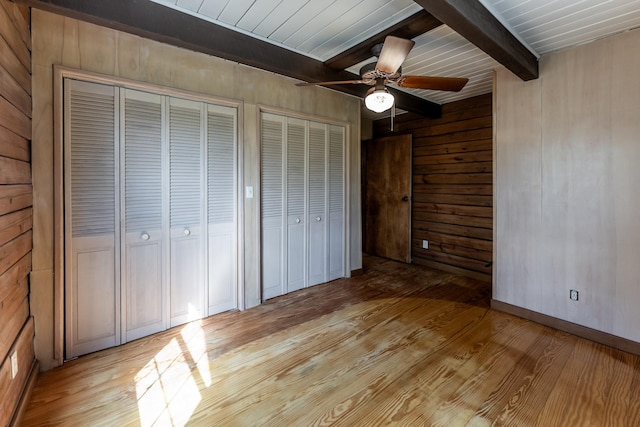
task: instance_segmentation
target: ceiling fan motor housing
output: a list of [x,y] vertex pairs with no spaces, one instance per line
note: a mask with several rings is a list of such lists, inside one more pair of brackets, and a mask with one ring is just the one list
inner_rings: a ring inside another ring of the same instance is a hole
[[360,75],[363,81],[369,84],[373,85],[379,79],[384,79],[387,81],[394,81],[401,77],[402,68],[401,67],[394,73],[389,73],[376,69],[376,63],[369,63],[360,68]]

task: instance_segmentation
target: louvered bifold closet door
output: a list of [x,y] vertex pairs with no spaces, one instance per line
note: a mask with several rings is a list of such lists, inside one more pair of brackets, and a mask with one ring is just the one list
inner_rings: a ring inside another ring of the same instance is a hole
[[345,174],[345,158],[344,154],[345,146],[345,127],[337,126],[333,125],[329,127],[329,276],[328,280],[345,277]]
[[261,122],[261,258],[262,296],[264,300],[284,294],[285,267],[284,248],[285,222],[284,224],[284,202],[283,198],[284,190],[283,171],[284,161],[283,156],[284,124],[284,117],[263,112]]
[[119,207],[117,201],[118,171],[117,124],[115,114],[118,101],[114,87],[65,79],[64,85],[64,113],[65,119],[64,140],[65,188],[65,311],[66,359],[120,344],[120,323],[119,286],[117,249],[119,245],[117,228]]
[[168,255],[168,239],[163,201],[164,188],[163,181],[163,169],[166,162],[163,124],[165,115],[162,96],[138,91],[121,89],[124,94],[122,113],[122,134],[124,142],[124,184],[121,190],[124,207],[123,290],[124,294],[123,303],[124,341],[130,341],[166,329],[168,325],[167,309],[168,271],[166,260]]
[[237,308],[237,202],[237,108],[207,105],[207,190],[208,246],[208,316],[232,309]]
[[170,257],[170,323],[172,327],[192,320],[202,318],[205,314],[204,235],[204,203],[205,195],[203,190],[204,160],[204,125],[205,115],[204,104],[186,100],[171,98],[169,102],[169,131],[170,227],[171,242]]
[[306,225],[306,182],[305,178],[306,164],[306,122],[302,120],[287,118],[286,150],[286,194],[287,230],[287,282],[286,293],[301,289],[306,286],[306,235],[305,231]]
[[328,230],[327,213],[327,160],[327,125],[318,123],[310,122],[309,127],[308,150],[308,212],[307,216],[308,220],[308,286],[326,282],[327,274],[326,268],[327,264],[327,234]]

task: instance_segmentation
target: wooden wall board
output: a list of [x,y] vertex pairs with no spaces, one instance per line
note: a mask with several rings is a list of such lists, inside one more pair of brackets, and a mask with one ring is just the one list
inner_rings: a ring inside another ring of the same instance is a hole
[[8,158],[4,158],[0,157],[0,185],[7,184],[27,184],[31,183],[31,166],[29,162]]
[[493,209],[489,207],[477,206],[470,206],[439,203],[414,203],[414,207],[425,212],[440,213],[460,215],[485,217],[488,218],[493,218]]
[[414,183],[417,188],[414,193],[445,194],[464,195],[492,195],[492,185],[480,184],[430,184],[422,182],[422,178],[414,179]]
[[6,0],[2,3],[6,5],[0,8],[0,28],[4,29],[0,31],[1,35],[7,42],[11,49],[26,69],[30,71],[31,63],[31,58],[30,49],[27,43],[25,43],[25,38],[28,42],[30,39],[30,34],[21,34],[17,27],[25,28],[23,24],[16,25],[14,22],[15,17],[12,16],[6,11],[14,6]]
[[28,208],[22,210],[13,212],[9,214],[0,216],[0,246],[6,244],[7,242],[32,229],[32,208]]
[[31,94],[31,87],[30,64],[26,67],[20,60],[11,49],[9,45],[3,37],[0,37],[0,63],[5,69],[20,85],[24,90]]
[[[27,322],[29,315],[29,284],[28,277],[31,270],[32,230],[32,209],[33,193],[31,183],[30,147],[32,106],[31,101],[31,70],[29,16],[28,9],[18,6],[7,0],[0,0],[0,325],[0,395],[5,397],[0,402],[0,425],[7,425],[15,412],[34,362],[33,321]],[[11,380],[11,365],[10,354],[17,351],[18,371],[17,377]]]
[[2,96],[0,96],[0,126],[2,126],[11,129],[19,135],[27,139],[31,139],[31,122],[30,117],[26,115],[18,108]]
[[0,246],[0,273],[4,272],[12,265],[25,255],[31,250],[32,240],[32,232],[29,231],[16,238],[10,241],[4,245]]
[[493,142],[492,139],[479,139],[477,140],[472,140],[455,143],[451,143],[435,145],[427,145],[416,147],[414,155],[417,156],[423,156],[440,154],[457,153],[491,150]]
[[468,226],[492,229],[493,218],[489,217],[466,216],[458,213],[450,214],[435,213],[427,210],[420,210],[416,209],[413,214],[413,218],[418,221],[421,220],[429,220],[449,224]]
[[419,174],[455,174],[478,173],[491,173],[493,169],[492,161],[484,161],[486,162],[465,163],[467,164],[455,163],[436,165],[430,165],[422,167],[414,165],[414,173]]
[[458,131],[450,133],[438,135],[422,135],[418,132],[415,136],[415,143],[414,147],[418,147],[426,145],[430,145],[447,144],[455,142],[459,142],[470,141],[480,139],[490,139],[494,136],[491,128],[484,128],[482,129],[478,129],[462,131]]
[[32,110],[31,105],[31,95],[22,87],[20,85],[6,69],[0,63],[0,93],[2,93],[4,97],[26,116],[31,117]]
[[31,185],[0,185],[0,215],[23,209],[32,206],[33,192]]
[[31,253],[28,253],[6,271],[0,275],[0,283],[8,283],[14,285],[5,285],[0,288],[0,300],[4,300],[9,293],[13,292],[13,289],[18,286],[25,277],[27,277],[31,269]]
[[493,180],[493,177],[491,173],[460,173],[458,174],[432,174],[414,175],[414,180],[417,182],[427,184],[444,184],[448,183],[455,184],[465,183],[478,184],[492,184]]
[[29,51],[31,50],[31,38],[29,14],[28,7],[11,2],[0,2],[0,8],[4,9],[8,17],[15,28],[17,33]]
[[10,158],[30,162],[30,141],[20,136],[4,127],[0,126],[0,149],[0,157]]
[[454,204],[474,206],[487,207],[493,206],[493,196],[469,195],[448,195],[450,194],[437,195],[426,193],[414,193],[413,199],[417,202],[430,203],[437,203]]

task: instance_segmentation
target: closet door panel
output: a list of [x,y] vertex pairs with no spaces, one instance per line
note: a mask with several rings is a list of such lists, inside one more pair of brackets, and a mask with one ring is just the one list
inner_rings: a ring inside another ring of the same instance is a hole
[[204,111],[202,103],[172,98],[169,102],[169,186],[171,248],[170,255],[170,327],[203,317],[205,313],[204,248],[203,217],[204,203],[203,184],[204,133],[203,126]]
[[345,181],[344,155],[345,141],[345,131],[344,127],[334,126],[330,126],[329,133],[329,261],[329,280],[345,277],[345,193],[344,189]]
[[130,341],[166,329],[168,322],[166,314],[167,306],[167,269],[166,265],[167,253],[166,246],[168,239],[164,230],[165,226],[163,203],[163,169],[165,161],[163,142],[164,138],[163,127],[164,110],[161,96],[132,90],[124,90],[124,105],[122,114],[124,150],[124,185],[121,189],[124,207],[124,231],[123,266],[124,296],[123,300],[124,314],[124,341]]
[[[170,304],[170,327],[178,325],[204,317],[203,303],[204,299],[204,291],[202,253],[201,243],[202,239],[202,229],[193,226],[187,229],[175,228],[171,229],[171,270],[170,281],[171,285]],[[186,235],[186,230],[190,231],[191,235]]]
[[275,297],[285,293],[284,285],[285,281],[285,264],[284,249],[285,227],[283,211],[284,207],[284,186],[283,173],[284,161],[283,157],[284,123],[283,117],[269,114],[263,114],[261,122],[261,138],[262,142],[261,151],[261,222],[262,296],[263,300]]
[[[124,305],[126,316],[125,322],[126,326],[125,333],[126,341],[134,340],[166,329],[165,300],[163,285],[163,240],[158,230],[147,233],[127,233],[126,238],[127,243],[124,280],[127,284],[126,289],[126,305]],[[146,235],[151,236],[145,241]]]
[[306,126],[305,121],[288,118],[286,140],[287,150],[286,163],[287,227],[287,292],[291,292],[305,287],[306,263],[306,247],[305,230],[307,221],[305,213],[306,197],[305,172],[306,166]]
[[207,212],[208,234],[208,315],[210,315],[237,308],[237,206],[237,159],[236,151],[237,143],[237,109],[210,105],[207,108]]
[[71,278],[71,286],[67,295],[69,308],[73,313],[67,316],[67,342],[66,359],[114,346],[119,344],[118,318],[119,314],[118,291],[114,284],[118,282],[115,273],[115,240],[106,236],[98,237],[83,237],[75,238],[73,243],[75,256],[71,261],[73,270],[67,273]]
[[327,138],[326,125],[311,122],[309,126],[308,159],[308,222],[309,226],[308,245],[308,286],[326,282],[327,237],[326,196],[327,187],[326,182],[326,158]]
[[65,311],[66,359],[119,344],[120,340],[119,321],[120,314],[118,264],[116,253],[118,245],[117,220],[118,151],[116,145],[118,132],[115,114],[118,101],[114,87],[71,80],[65,81],[65,138],[64,145],[65,169]]

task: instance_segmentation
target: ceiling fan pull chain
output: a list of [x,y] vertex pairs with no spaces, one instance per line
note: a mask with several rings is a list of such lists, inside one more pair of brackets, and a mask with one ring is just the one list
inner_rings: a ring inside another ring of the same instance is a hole
[[395,102],[392,106],[390,118],[391,119],[390,124],[391,126],[390,131],[393,132],[394,130],[394,120],[396,111],[395,104]]

